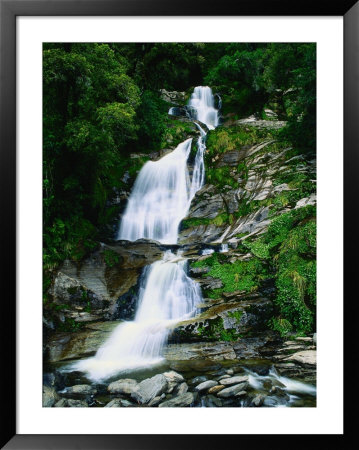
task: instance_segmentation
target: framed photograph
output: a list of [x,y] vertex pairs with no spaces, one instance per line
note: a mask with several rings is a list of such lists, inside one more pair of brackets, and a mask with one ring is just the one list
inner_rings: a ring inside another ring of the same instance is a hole
[[[353,0],[332,6],[277,3],[211,5],[154,1],[8,1],[1,1],[1,171],[3,209],[3,252],[6,256],[3,340],[5,348],[2,448],[155,448],[213,446],[294,435],[303,440],[315,436],[344,438],[343,287],[351,272],[343,272],[344,205],[349,202],[357,166],[358,74],[357,50],[359,7]],[[347,208],[346,232],[353,222]]]

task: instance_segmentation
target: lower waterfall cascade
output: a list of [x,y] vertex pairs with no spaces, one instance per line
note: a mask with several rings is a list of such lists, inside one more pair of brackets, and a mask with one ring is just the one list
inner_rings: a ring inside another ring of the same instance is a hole
[[[187,275],[187,260],[180,255],[167,250],[162,259],[146,267],[142,275],[142,286],[134,320],[122,323],[117,326],[108,339],[99,349],[94,357],[77,362],[73,368],[85,372],[90,379],[97,380],[108,378],[121,371],[145,367],[163,361],[162,350],[166,344],[171,325],[191,317],[196,313],[196,305],[201,302],[202,296],[200,286]],[[143,238],[155,240],[163,244],[176,244],[178,239],[178,229],[181,221],[187,214],[192,200],[198,190],[202,188],[205,174],[204,159],[206,131],[195,121],[200,132],[192,175],[190,178],[187,164],[193,139],[188,139],[177,146],[174,150],[157,161],[149,161],[142,168],[136,180],[119,228],[117,239],[133,241]],[[199,86],[195,88],[187,106],[190,117],[203,123],[209,129],[213,129],[218,125],[219,113],[215,106],[212,90],[208,87]]]

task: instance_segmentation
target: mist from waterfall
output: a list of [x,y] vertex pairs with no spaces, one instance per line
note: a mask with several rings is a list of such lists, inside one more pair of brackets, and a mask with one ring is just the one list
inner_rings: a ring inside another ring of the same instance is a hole
[[[98,351],[94,357],[76,363],[74,368],[86,372],[89,379],[98,380],[109,377],[120,371],[143,367],[160,362],[163,348],[166,343],[171,327],[180,321],[192,317],[196,311],[196,305],[202,301],[200,286],[187,275],[187,262],[182,256],[180,252],[176,255],[168,250],[162,260],[155,262],[144,270],[137,311],[134,320],[120,324]],[[206,131],[196,122],[200,132],[192,175],[190,180],[187,162],[191,150],[192,138],[185,141],[169,154],[154,162],[150,161],[143,166],[136,180],[119,228],[118,238],[133,241],[141,238],[154,239],[163,244],[176,244],[178,239],[178,230],[180,222],[187,214],[191,201],[204,182],[204,159]],[[210,87],[196,87],[188,105],[191,117],[205,124],[209,130],[218,125],[218,112],[214,107],[214,99]]]

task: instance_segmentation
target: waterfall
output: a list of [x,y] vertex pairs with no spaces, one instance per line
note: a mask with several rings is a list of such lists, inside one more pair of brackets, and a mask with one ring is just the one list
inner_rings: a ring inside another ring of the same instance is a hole
[[190,185],[187,165],[187,161],[191,148],[192,138],[182,143],[173,151],[156,162],[150,161],[144,165],[136,180],[119,229],[118,238],[133,241],[142,238],[153,239],[165,244],[173,244],[177,243],[178,227],[180,222],[186,214],[189,207],[190,198],[189,193]]
[[211,88],[207,87],[200,86],[195,88],[193,93],[189,101],[188,107],[190,111],[192,118],[196,119],[203,123],[207,125],[208,129],[213,129],[218,126],[218,122],[219,118],[218,111],[214,106],[214,97]]
[[[187,274],[187,262],[178,251],[177,255],[167,250],[162,260],[154,263],[144,271],[137,310],[134,320],[119,325],[93,358],[80,361],[74,365],[74,369],[86,372],[89,379],[98,380],[110,377],[120,371],[143,367],[160,362],[163,347],[166,343],[171,326],[180,321],[193,316],[196,311],[196,305],[201,302],[202,297],[200,287]],[[187,163],[191,148],[192,139],[186,140],[169,154],[155,162],[147,162],[141,170],[136,180],[119,228],[118,238],[133,241],[141,238],[154,239],[164,244],[176,244],[178,239],[178,229],[180,222],[187,214],[191,201],[204,182],[204,158],[206,133],[201,126],[196,123],[200,131],[192,177],[190,181]],[[188,105],[191,117],[204,123],[210,130],[218,125],[218,112],[214,107],[214,101],[211,89],[207,87],[196,87]]]

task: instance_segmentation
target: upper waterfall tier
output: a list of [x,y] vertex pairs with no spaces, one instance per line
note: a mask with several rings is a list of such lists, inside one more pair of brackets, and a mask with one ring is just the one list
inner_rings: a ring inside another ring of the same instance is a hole
[[218,111],[214,105],[214,97],[211,88],[207,86],[199,86],[194,89],[194,91],[189,101],[188,106],[192,117],[207,125],[208,129],[213,129],[218,126]]
[[[178,228],[181,221],[187,214],[192,199],[197,191],[203,186],[204,178],[205,131],[197,124],[200,131],[200,136],[197,143],[198,149],[194,163],[192,181],[189,177],[187,161],[191,149],[192,139],[188,139],[179,145],[174,151],[155,162],[150,161],[145,164],[138,175],[120,226],[117,238],[132,241],[142,238],[153,239],[165,244],[176,244],[178,237]],[[214,107],[214,100],[211,88],[199,86],[195,88],[188,105],[190,113],[193,119],[198,119],[212,129],[218,124],[218,112]]]

